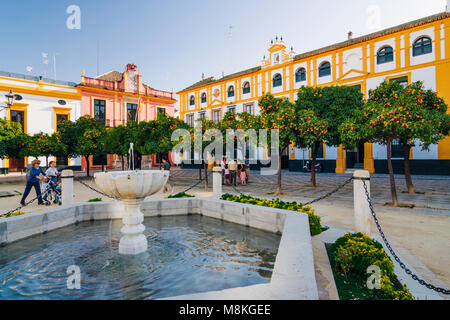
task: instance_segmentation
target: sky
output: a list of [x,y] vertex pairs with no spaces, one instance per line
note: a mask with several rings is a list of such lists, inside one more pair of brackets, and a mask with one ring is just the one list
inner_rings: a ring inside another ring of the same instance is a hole
[[[56,79],[79,83],[83,68],[86,76],[94,77],[112,70],[123,71],[127,62],[136,64],[145,82],[154,88],[162,90],[180,90],[200,80],[202,75],[218,77],[260,65],[272,39],[282,36],[288,48],[292,47],[296,53],[301,53],[346,40],[349,30],[356,37],[430,15],[445,11],[446,0],[282,0],[275,1],[257,0],[126,0],[2,0],[0,25],[2,32],[3,50],[0,50],[0,70],[33,75],[45,75],[50,78],[54,77],[54,54],[56,58]],[[72,14],[65,11],[72,5],[80,7],[80,29],[69,29],[66,22]],[[48,53],[48,65],[43,64],[42,53]],[[31,71],[27,71],[27,66],[33,67]]]

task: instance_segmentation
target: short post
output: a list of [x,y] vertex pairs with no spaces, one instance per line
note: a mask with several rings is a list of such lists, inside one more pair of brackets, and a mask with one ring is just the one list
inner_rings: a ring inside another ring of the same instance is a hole
[[372,235],[371,234],[371,230],[370,223],[371,215],[368,200],[365,192],[364,185],[364,181],[370,196],[370,173],[365,170],[356,170],[353,175],[354,181],[354,218],[355,232],[360,232],[368,236]]
[[61,174],[62,188],[62,205],[66,206],[72,204],[73,202],[74,191],[73,186],[73,180],[74,176],[72,170],[63,170]]
[[213,170],[213,189],[214,197],[221,197],[222,193],[222,171],[221,167],[214,167]]

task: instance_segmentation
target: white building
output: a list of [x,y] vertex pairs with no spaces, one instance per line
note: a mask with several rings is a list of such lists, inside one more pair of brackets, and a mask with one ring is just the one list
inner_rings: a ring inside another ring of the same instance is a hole
[[[24,132],[31,135],[41,132],[51,134],[57,130],[57,126],[60,121],[67,120],[77,120],[81,115],[81,94],[75,83],[59,81],[37,77],[5,72],[0,71],[0,97],[4,98],[0,102],[0,118],[21,123]],[[0,160],[0,168],[8,168],[11,172],[23,170],[27,164],[34,159],[26,157],[21,159],[8,159]],[[50,157],[49,160],[55,160],[58,166],[73,166],[77,168],[81,166],[80,158],[74,159],[65,159]],[[11,92],[18,98],[10,108],[5,108],[7,104],[5,95]],[[45,165],[45,158],[41,158],[42,165]]]

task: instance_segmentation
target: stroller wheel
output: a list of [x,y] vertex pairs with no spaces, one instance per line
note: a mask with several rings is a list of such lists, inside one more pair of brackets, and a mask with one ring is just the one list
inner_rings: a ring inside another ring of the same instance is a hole
[[58,203],[61,207],[62,203],[60,200]]
[[55,204],[59,202],[55,199],[53,202]]

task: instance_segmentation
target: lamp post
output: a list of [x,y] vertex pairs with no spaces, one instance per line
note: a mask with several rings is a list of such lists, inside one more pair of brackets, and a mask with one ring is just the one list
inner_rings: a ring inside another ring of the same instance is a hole
[[10,90],[10,92],[4,96],[7,98],[6,104],[7,102],[7,106],[1,106],[1,108],[5,109],[6,112],[5,119],[7,118],[7,110],[11,108],[11,107],[14,103],[15,100],[20,100],[19,97],[21,97],[12,93],[12,90]]

